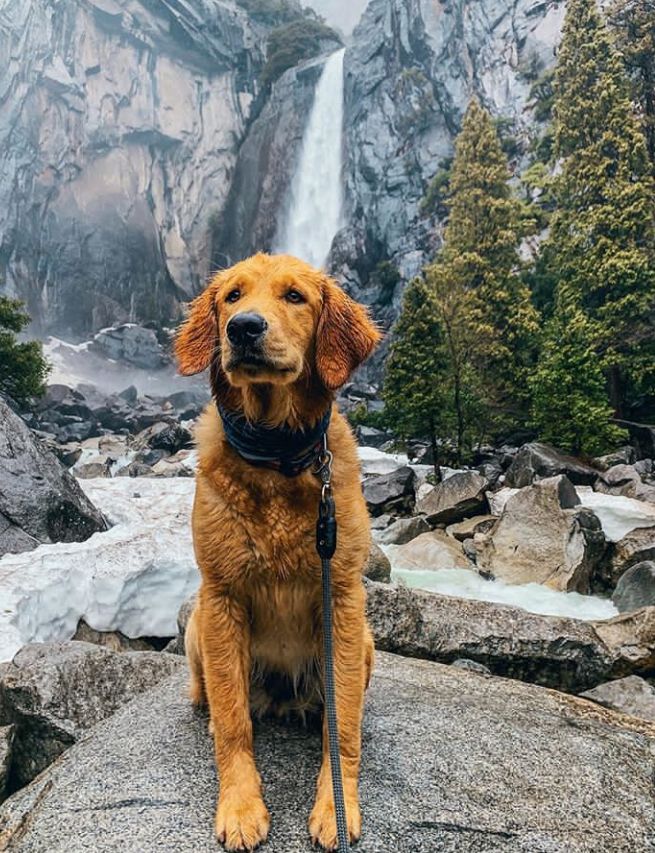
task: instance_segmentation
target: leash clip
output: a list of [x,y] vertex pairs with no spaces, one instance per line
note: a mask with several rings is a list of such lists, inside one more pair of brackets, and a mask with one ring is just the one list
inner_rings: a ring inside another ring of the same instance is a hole
[[327,449],[327,439],[324,435],[323,442],[323,449],[318,459],[319,467],[313,472],[321,479],[321,491],[316,531],[316,547],[320,557],[324,559],[330,559],[336,550],[337,530],[335,504],[332,495],[331,481],[333,454]]

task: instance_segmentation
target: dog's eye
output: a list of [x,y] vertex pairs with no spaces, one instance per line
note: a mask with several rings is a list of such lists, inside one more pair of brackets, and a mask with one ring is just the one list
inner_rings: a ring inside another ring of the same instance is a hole
[[234,303],[239,300],[241,294],[239,289],[234,289],[227,295],[225,301],[229,303]]
[[294,289],[291,289],[286,293],[285,298],[289,303],[297,304],[305,302],[305,299],[301,293]]

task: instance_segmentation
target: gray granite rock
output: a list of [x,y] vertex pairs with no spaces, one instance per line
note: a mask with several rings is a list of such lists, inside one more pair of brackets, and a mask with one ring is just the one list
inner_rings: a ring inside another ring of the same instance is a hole
[[[485,679],[455,668],[379,654],[364,716],[361,798],[364,831],[357,849],[364,853],[435,853],[610,853],[653,850],[652,826],[655,819],[652,780],[655,769],[655,726],[557,693],[501,679]],[[100,724],[30,786],[14,795],[0,809],[0,825],[5,849],[17,853],[80,853],[94,849],[103,853],[203,853],[220,849],[212,833],[217,781],[206,718],[194,714],[185,694],[186,677],[182,672]],[[309,853],[312,849],[306,828],[320,756],[319,733],[268,723],[255,727],[256,752],[272,821],[267,853]]]
[[31,550],[40,543],[82,541],[96,532],[108,528],[104,518],[85,495],[76,481],[60,462],[33,434],[25,423],[0,396],[0,557],[5,553]]
[[655,562],[648,560],[634,565],[621,575],[612,596],[613,602],[621,612],[631,612],[642,607],[655,605]]
[[630,676],[602,684],[579,695],[612,710],[618,711],[651,721],[655,723],[655,687],[644,679],[638,676]]
[[487,501],[484,493],[490,483],[476,471],[465,471],[454,474],[435,486],[418,504],[418,510],[425,515],[427,520],[431,525],[442,524],[452,524],[462,520],[467,517],[482,514],[487,508]]
[[[378,649],[450,664],[459,658],[468,658],[486,666],[492,673],[571,692],[587,689],[609,678],[615,664],[615,654],[597,634],[592,624],[568,618],[541,616],[507,605],[463,599],[395,585],[383,585],[367,582],[367,614]],[[625,633],[615,628],[616,642],[625,643]]]
[[0,726],[0,803],[4,800],[8,790],[9,776],[11,764],[12,750],[15,727],[11,725]]
[[377,544],[372,543],[368,560],[364,568],[363,575],[371,580],[385,583],[390,581],[391,573],[391,564],[384,552]]
[[606,552],[606,542],[599,519],[590,509],[581,506],[574,488],[565,475],[545,478],[518,490],[509,497],[497,522],[486,534],[476,534],[477,565],[506,582],[516,584],[536,582],[564,591],[588,592],[596,570],[604,559]]
[[422,533],[428,532],[430,528],[424,516],[414,516],[410,518],[404,518],[398,519],[377,535],[377,541],[381,544],[393,544],[400,545],[408,543]]
[[11,766],[12,781],[17,785],[26,784],[46,767],[93,725],[111,714],[136,695],[150,688],[182,666],[180,658],[169,654],[154,652],[117,652],[84,642],[71,641],[63,643],[30,644],[22,648],[11,662],[0,667],[0,724],[13,724],[15,729]]
[[506,474],[505,485],[516,488],[521,488],[531,484],[537,479],[564,474],[573,485],[593,485],[599,476],[599,472],[579,460],[545,444],[537,442],[533,442],[523,446],[515,457]]

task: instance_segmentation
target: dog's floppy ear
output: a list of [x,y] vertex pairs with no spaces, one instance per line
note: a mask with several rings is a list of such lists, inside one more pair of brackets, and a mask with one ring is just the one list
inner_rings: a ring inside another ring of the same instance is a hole
[[330,390],[336,390],[346,382],[350,375],[370,354],[381,338],[381,334],[373,323],[364,307],[354,301],[331,279],[326,278],[324,283],[322,312],[318,323],[316,347],[316,367],[319,378],[325,387]]
[[191,303],[187,318],[178,331],[175,342],[175,349],[179,370],[184,375],[190,375],[198,373],[204,370],[209,366],[215,351],[218,333],[215,300],[217,286],[214,281],[210,286]]

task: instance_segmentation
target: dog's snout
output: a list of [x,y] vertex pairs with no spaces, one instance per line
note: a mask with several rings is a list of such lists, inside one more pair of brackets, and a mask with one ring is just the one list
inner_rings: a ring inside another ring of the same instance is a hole
[[231,343],[238,345],[245,345],[257,342],[263,335],[266,330],[268,325],[264,317],[254,312],[242,312],[232,317],[228,323],[226,329],[228,338]]

